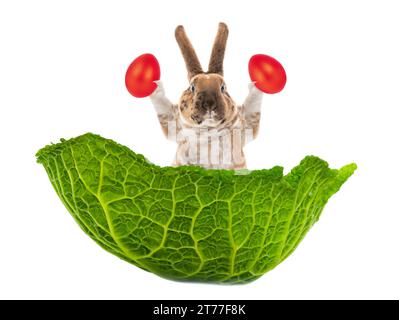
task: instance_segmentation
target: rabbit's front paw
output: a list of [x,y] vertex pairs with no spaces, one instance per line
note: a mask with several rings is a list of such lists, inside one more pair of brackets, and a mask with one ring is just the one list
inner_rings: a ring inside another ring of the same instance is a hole
[[255,96],[259,95],[258,96],[263,94],[263,92],[257,88],[255,84],[257,82],[250,82],[248,85],[249,94]]
[[160,98],[165,96],[165,92],[163,84],[161,80],[156,80],[158,81],[154,81],[157,85],[157,87],[153,93],[151,94],[151,98]]

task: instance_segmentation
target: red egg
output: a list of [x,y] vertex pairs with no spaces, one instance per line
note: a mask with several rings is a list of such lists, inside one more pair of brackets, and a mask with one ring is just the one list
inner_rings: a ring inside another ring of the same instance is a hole
[[157,87],[157,83],[153,82],[160,79],[160,67],[158,62],[154,55],[150,54],[143,54],[138,57],[131,63],[126,72],[125,81],[126,87],[130,94],[131,94],[135,97],[140,98],[146,97],[153,93]]
[[266,93],[272,94],[280,92],[284,87],[286,83],[286,74],[284,69],[282,65],[275,59],[269,56],[262,54],[257,54],[252,56],[249,62],[249,72],[251,80],[255,82],[255,86],[262,91]]

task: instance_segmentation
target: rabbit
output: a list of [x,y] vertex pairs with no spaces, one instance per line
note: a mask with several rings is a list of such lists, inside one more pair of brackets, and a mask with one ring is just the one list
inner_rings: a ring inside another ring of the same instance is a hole
[[187,68],[189,85],[183,92],[178,103],[174,105],[166,96],[162,81],[156,81],[157,87],[154,92],[150,95],[150,99],[156,111],[162,129],[167,138],[174,141],[178,144],[175,158],[172,165],[176,166],[189,165],[200,166],[206,169],[231,169],[235,170],[246,169],[246,161],[243,149],[244,145],[258,136],[260,113],[263,94],[252,81],[249,85],[249,92],[243,104],[238,106],[229,94],[223,76],[223,63],[228,33],[228,26],[224,23],[220,23],[213,47],[207,72],[204,72],[194,49],[182,25],[178,26],[175,31],[175,37],[179,46]]

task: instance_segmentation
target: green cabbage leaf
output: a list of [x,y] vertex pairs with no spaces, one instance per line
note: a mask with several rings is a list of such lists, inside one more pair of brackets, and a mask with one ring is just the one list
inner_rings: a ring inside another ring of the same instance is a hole
[[256,279],[275,267],[292,253],[319,217],[328,200],[354,172],[356,165],[350,164],[338,170],[330,169],[325,161],[313,156],[308,156],[288,174],[284,176],[282,167],[238,173],[230,170],[207,170],[196,167],[159,167],[147,161],[144,157],[113,141],[90,133],[45,147],[37,153],[37,161],[43,165],[58,196],[84,232],[105,250],[136,266],[165,278],[184,281],[196,281],[222,283],[245,283]]

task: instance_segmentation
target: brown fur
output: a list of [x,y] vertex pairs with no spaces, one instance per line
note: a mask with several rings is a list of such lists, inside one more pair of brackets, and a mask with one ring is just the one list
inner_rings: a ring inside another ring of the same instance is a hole
[[201,65],[193,47],[185,32],[184,27],[180,25],[176,28],[175,33],[175,37],[180,49],[186,64],[186,66],[188,73],[188,78],[189,80],[194,76],[203,72]]
[[200,74],[192,78],[191,85],[194,85],[195,89],[193,93],[190,88],[190,87],[183,92],[179,103],[179,107],[181,114],[187,122],[195,126],[200,126],[203,122],[206,115],[210,112],[214,112],[214,120],[219,122],[221,124],[231,121],[234,116],[237,112],[237,108],[235,103],[227,92],[227,88],[222,92],[221,88],[224,83],[223,77],[218,74]]
[[210,60],[208,68],[208,73],[217,73],[223,76],[223,63],[226,46],[228,35],[228,26],[224,23],[220,23],[217,35],[214,42]]
[[209,71],[204,73],[194,49],[184,30],[183,26],[177,26],[175,33],[176,39],[180,48],[187,67],[188,77],[190,83],[190,87],[184,91],[180,99],[179,108],[181,114],[187,123],[196,126],[201,126],[204,122],[205,118],[211,116],[215,123],[223,124],[232,119],[237,112],[237,108],[234,102],[226,90],[222,90],[222,86],[225,86],[223,75],[223,61],[228,33],[228,29],[226,23],[220,23],[213,47],[209,65]]

